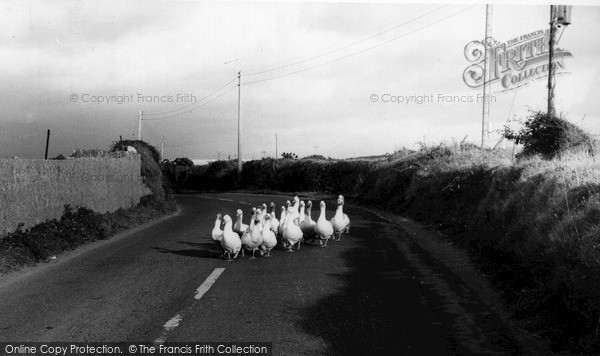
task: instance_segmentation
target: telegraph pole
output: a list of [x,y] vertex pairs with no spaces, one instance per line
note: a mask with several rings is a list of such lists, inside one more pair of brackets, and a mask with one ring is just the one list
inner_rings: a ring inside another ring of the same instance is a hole
[[141,109],[139,112],[138,129],[138,140],[141,140],[141,136],[142,122],[142,118],[143,112]]
[[44,159],[48,160],[48,151],[49,145],[50,133],[50,129],[48,129],[47,132],[47,137],[45,151],[45,157]]
[[238,73],[238,170],[237,175],[238,173],[238,178],[241,178],[242,168],[242,153],[241,138],[242,132],[241,109],[241,69]]
[[484,72],[483,77],[484,81],[483,88],[483,101],[482,124],[482,129],[481,148],[485,147],[486,142],[489,138],[489,103],[488,98],[490,86],[489,79],[490,77],[488,73],[489,70],[488,65],[488,39],[491,39],[492,26],[491,22],[492,16],[492,4],[486,4],[486,23],[485,27],[484,50]]
[[556,39],[557,23],[557,10],[556,5],[550,5],[550,25],[549,48],[549,64],[548,87],[548,109],[547,113],[549,117],[556,117],[556,112],[554,104],[555,75],[555,66],[553,62],[555,46]]
[[276,132],[275,136],[276,148],[275,159],[279,158],[278,157],[278,137]]
[[164,145],[165,141],[164,140],[164,136],[162,137],[161,146],[161,150],[160,161],[162,162],[164,159]]

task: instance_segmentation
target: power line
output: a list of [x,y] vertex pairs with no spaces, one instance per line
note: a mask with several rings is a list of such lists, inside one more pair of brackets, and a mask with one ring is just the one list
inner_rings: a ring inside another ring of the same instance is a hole
[[253,84],[288,76],[306,71],[317,68],[342,60],[365,52],[381,46],[412,34],[427,28],[444,21],[461,13],[469,10],[479,5],[474,5],[459,11],[427,25],[412,31],[377,44],[372,46],[338,58],[316,65],[299,70],[280,75],[274,77],[242,83],[245,85]]
[[245,75],[247,76],[253,76],[270,72],[286,68],[292,66],[310,61],[316,59],[324,57],[330,54],[338,52],[345,49],[356,45],[377,37],[392,31],[406,25],[418,20],[447,6],[449,5],[443,5],[420,16],[414,18],[408,21],[395,26],[391,28],[366,38],[332,50],[328,51],[316,56],[303,60],[295,62],[289,64],[266,70],[256,72]]
[[[258,67],[248,69],[249,73],[252,73],[269,69],[274,65],[282,65],[289,62],[299,60],[305,58],[314,56],[314,55],[330,49],[329,47],[322,47],[317,50],[299,55],[276,62],[271,65],[266,65]],[[389,22],[385,24],[376,27],[362,33],[353,39],[358,39],[370,34],[376,32],[380,29],[389,27],[391,24],[395,24],[398,22],[397,21]],[[399,20],[404,20],[410,16],[404,16]]]
[[187,110],[183,112],[165,117],[159,118],[149,118],[151,119],[144,118],[143,121],[154,121],[163,120],[176,117],[193,112],[193,111],[198,109],[215,101],[229,92],[238,87],[238,85],[236,84],[228,89],[228,90],[224,92],[210,100],[199,105],[193,108]]
[[147,132],[151,138],[155,140],[160,141],[160,140],[150,128],[147,124],[146,122],[142,121],[142,123]]
[[181,110],[194,105],[198,104],[207,98],[213,95],[221,90],[233,82],[238,78],[236,77],[234,78],[218,88],[216,91],[213,87],[213,91],[209,94],[203,97],[197,101],[193,103],[182,106],[181,107],[166,111],[162,112],[154,112],[156,113],[150,112],[151,113],[144,112],[144,116],[155,116],[167,114]]
[[[299,73],[327,65],[365,52],[376,48],[423,30],[448,19],[473,8],[478,5],[473,5],[414,30],[400,35],[363,49],[322,63],[298,70],[269,78],[261,79],[249,82],[243,83],[243,85],[252,84],[275,79]],[[310,61],[358,44],[393,30],[391,29],[356,42],[309,59],[270,70],[256,73],[253,74],[256,75],[288,67],[294,65]],[[167,119],[185,114],[193,111],[216,100],[239,86],[235,85],[211,100],[186,111],[173,115],[161,118],[151,119],[143,119],[151,121]],[[204,141],[195,143],[175,145],[167,145],[167,146],[179,149],[179,147],[188,146],[196,146],[206,144],[223,143],[235,141],[236,138],[212,141]],[[443,6],[436,9],[402,24],[398,25],[394,29],[415,21],[443,8]],[[210,96],[229,85],[237,78],[236,77],[218,90],[210,94]],[[261,139],[262,137],[255,136],[250,140]],[[184,108],[169,111],[172,112],[177,111]],[[190,106],[198,104],[196,103],[187,105]],[[272,135],[268,135],[264,137],[270,137]]]

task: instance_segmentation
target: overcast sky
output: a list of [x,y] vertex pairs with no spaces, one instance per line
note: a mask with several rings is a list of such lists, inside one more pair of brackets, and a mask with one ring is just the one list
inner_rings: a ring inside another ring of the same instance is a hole
[[[472,89],[463,82],[463,72],[470,63],[463,56],[466,43],[484,38],[485,5],[469,3],[415,5],[398,3],[240,2],[218,3],[182,1],[2,1],[0,5],[0,157],[43,158],[46,130],[52,130],[49,156],[68,155],[75,148],[106,148],[120,137],[137,139],[139,110],[143,110],[142,138],[159,148],[164,135],[166,158],[216,159],[237,153],[237,71],[242,71],[241,110],[243,125],[243,158],[248,159],[275,154],[275,137],[277,133],[279,152],[295,152],[301,157],[316,153],[337,158],[381,154],[425,142],[431,143],[464,139],[476,143],[480,142],[482,103],[476,100],[482,89]],[[600,134],[600,111],[598,91],[593,89],[600,81],[600,29],[600,8],[574,3],[572,23],[562,34],[559,45],[573,54],[565,60],[565,74],[556,77],[556,106],[567,118],[595,134]],[[543,2],[524,4],[499,4],[493,5],[492,36],[502,42],[549,26],[549,6]],[[509,117],[525,117],[529,109],[546,109],[547,82],[543,78],[515,91],[500,93],[501,85],[492,85],[496,101],[490,105],[491,130],[500,129]],[[431,96],[436,100],[420,104],[383,102],[385,98],[414,95]],[[439,102],[440,95],[473,96],[474,102]]]

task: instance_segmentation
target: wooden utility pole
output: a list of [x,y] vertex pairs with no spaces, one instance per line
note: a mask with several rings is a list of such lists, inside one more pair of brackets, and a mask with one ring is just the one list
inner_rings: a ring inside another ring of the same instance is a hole
[[491,40],[492,33],[492,26],[491,22],[492,18],[492,4],[486,4],[486,23],[485,27],[484,50],[484,68],[483,81],[484,79],[483,88],[483,101],[482,124],[482,129],[481,148],[485,147],[486,143],[489,138],[489,99],[490,83],[489,69],[488,64],[489,60],[488,55],[488,40]]
[[238,173],[238,178],[241,178],[242,168],[242,151],[241,138],[242,132],[241,109],[241,71],[239,71],[238,74],[238,170],[237,175]]
[[162,162],[164,159],[164,135],[162,138],[161,144],[161,148],[160,161]]
[[50,129],[48,129],[47,132],[47,137],[45,149],[45,158],[43,159],[48,159],[48,151],[49,145],[50,133]]
[[138,140],[141,140],[141,136],[142,122],[142,118],[143,112],[141,109],[139,112],[138,129]]
[[275,137],[276,146],[275,159],[279,158],[278,157],[278,136],[276,132]]
[[556,112],[554,104],[555,75],[555,65],[553,62],[555,47],[557,27],[557,10],[556,5],[550,5],[550,24],[549,47],[549,64],[548,87],[548,109],[547,114],[551,117],[556,117]]

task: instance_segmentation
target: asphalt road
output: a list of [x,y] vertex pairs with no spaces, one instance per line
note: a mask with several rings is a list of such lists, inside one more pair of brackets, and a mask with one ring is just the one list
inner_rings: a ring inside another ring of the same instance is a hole
[[[210,236],[217,211],[234,216],[237,208],[244,209],[247,221],[251,206],[274,200],[279,206],[292,197],[234,194],[178,196],[181,213],[123,237],[95,244],[58,258],[58,262],[39,266],[24,273],[0,277],[0,341],[199,341],[272,341],[275,355],[363,354],[445,355],[450,354],[518,354],[523,352],[519,343],[502,320],[455,274],[417,245],[402,228],[366,210],[350,205],[345,210],[352,220],[352,230],[338,242],[330,241],[325,249],[304,244],[299,252],[286,253],[280,245],[272,251],[272,257],[249,260],[247,256],[230,263],[222,260]],[[197,290],[208,277],[220,274],[210,288],[197,300]],[[329,200],[327,218],[333,217],[334,201]]]

